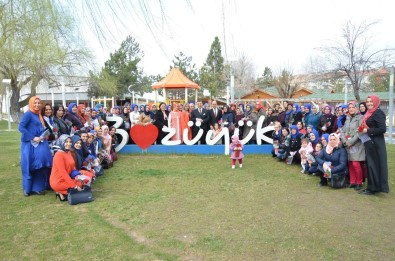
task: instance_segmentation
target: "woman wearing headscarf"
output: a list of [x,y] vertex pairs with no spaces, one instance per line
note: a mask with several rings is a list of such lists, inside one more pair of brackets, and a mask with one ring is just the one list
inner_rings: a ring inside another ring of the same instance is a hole
[[73,103],[73,102],[69,104],[67,113],[66,113],[64,117],[64,121],[70,126],[77,130],[81,129],[83,126],[77,114],[78,109],[76,103]]
[[[258,119],[256,112],[255,114],[254,106],[251,104],[247,104],[243,120],[244,122],[243,135],[243,139],[246,138],[249,133],[251,129],[256,130],[256,126]],[[248,142],[248,144],[256,144],[256,135],[254,135]],[[249,121],[253,124],[250,126],[248,126],[248,123]]]
[[138,109],[138,105],[136,104],[132,104],[132,111],[130,112],[130,116],[129,116],[131,124],[131,128],[132,127],[139,122],[140,113],[139,113]]
[[360,138],[364,143],[366,158],[366,162],[368,170],[368,184],[366,189],[362,191],[362,194],[368,195],[372,195],[379,192],[389,193],[388,178],[388,174],[387,155],[384,135],[386,131],[386,117],[384,112],[379,108],[380,104],[380,100],[378,96],[374,95],[369,95],[366,100],[367,111],[363,118],[362,122],[358,129],[361,134]]
[[326,147],[329,141],[329,135],[330,134],[326,133],[322,135],[320,139],[321,143],[323,146],[323,148],[327,148]]
[[[148,105],[143,105],[144,107],[143,112],[140,113],[139,120],[138,124],[141,124],[145,126],[146,125],[151,123],[151,121],[149,107]],[[141,106],[140,107],[141,109]]]
[[337,118],[337,128],[339,129],[343,127],[345,122],[347,118],[348,112],[348,105],[346,104],[344,104],[340,106],[339,114]]
[[57,144],[61,148],[55,154],[53,160],[53,165],[50,178],[50,182],[51,188],[56,192],[56,196],[59,200],[63,201],[67,200],[67,190],[70,188],[78,188],[82,186],[80,182],[72,178],[71,178],[70,174],[76,169],[75,160],[70,150],[72,147],[72,140],[70,136],[64,134],[59,137]]
[[109,128],[107,125],[103,125],[102,128],[102,136],[101,134],[102,142],[102,147],[105,151],[109,159],[112,160],[111,157],[112,139],[111,135],[109,133]]
[[316,146],[319,143],[320,139],[318,131],[314,129],[313,128],[309,134],[308,134],[307,138],[309,138],[311,143],[313,147],[314,150]]
[[[319,130],[319,124],[321,115],[320,111],[319,106],[318,104],[313,104],[313,106],[311,108],[311,112],[309,118],[310,125],[312,125],[314,129]],[[307,126],[309,125],[308,123]]]
[[293,105],[293,111],[291,115],[291,125],[297,125],[298,122],[303,120],[303,115],[299,105],[296,103],[294,104]]
[[361,115],[365,115],[365,114],[367,111],[366,102],[361,102],[359,105],[359,111]]
[[79,104],[77,107],[77,115],[83,126],[84,124],[85,126],[86,121],[85,114],[85,105],[83,104]]
[[359,138],[358,133],[358,128],[362,122],[363,116],[358,113],[358,104],[353,101],[348,103],[348,110],[349,114],[346,119],[340,135],[340,138],[343,144],[347,151],[348,157],[348,165],[350,181],[350,188],[355,188],[355,190],[359,190],[362,185],[363,179],[363,172],[362,163],[365,159],[365,152],[363,144]]
[[29,101],[29,110],[25,112],[19,124],[18,129],[21,133],[21,155],[20,153],[21,161],[22,183],[23,192],[24,196],[29,196],[33,194],[44,195],[44,191],[49,187],[48,181],[47,183],[49,173],[52,166],[52,155],[50,151],[48,142],[46,138],[49,134],[49,132],[45,130],[45,125],[44,120],[41,114],[41,99],[37,96],[32,96]]
[[293,110],[293,104],[291,103],[287,103],[287,106],[285,114],[284,124],[285,126],[283,127],[290,127],[288,126],[292,125],[292,120],[293,120],[292,116]]
[[163,138],[168,134],[161,129],[165,126],[167,127],[168,125],[168,113],[166,109],[166,104],[163,102],[162,101],[159,105],[159,109],[156,114],[155,117],[155,121],[154,123],[155,125],[158,129],[158,136],[156,142],[158,144],[162,144],[161,142]]
[[299,130],[297,126],[295,125],[291,125],[290,128],[290,138],[288,150],[287,155],[288,157],[292,157],[292,158],[291,162],[298,163],[300,163],[300,158],[299,151],[301,147],[301,140],[302,134],[299,133]]
[[319,128],[320,134],[321,135],[325,133],[326,133],[330,134],[334,132],[334,125],[337,118],[333,113],[332,115],[332,108],[330,105],[326,105],[324,108],[324,113],[320,118]]
[[[329,135],[329,141],[326,147],[316,158],[318,165],[318,172],[320,176],[321,180],[319,184],[321,186],[327,186],[328,178],[333,179],[332,186],[338,188],[345,184],[345,178],[348,172],[347,167],[347,153],[345,149],[339,147],[340,140],[338,135],[334,133]],[[340,180],[342,184],[337,183]]]
[[312,109],[312,105],[309,103],[305,103],[307,104],[304,104],[305,111],[303,119],[304,123],[305,126],[312,125],[311,118],[312,114],[313,116]]
[[221,119],[223,126],[223,127],[227,127],[231,130],[234,130],[234,119],[233,114],[230,110],[230,107],[227,105],[225,105],[223,109],[223,113]]

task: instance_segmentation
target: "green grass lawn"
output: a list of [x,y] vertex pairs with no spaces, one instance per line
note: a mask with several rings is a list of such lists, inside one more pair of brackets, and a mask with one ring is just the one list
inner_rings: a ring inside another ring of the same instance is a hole
[[[44,196],[31,196],[26,198],[22,195],[19,159],[19,131],[8,132],[6,122],[0,122],[0,260],[395,260],[395,184],[395,164],[390,160],[389,167],[390,193],[373,196],[358,195],[353,189],[336,190],[317,186],[319,178],[300,174],[300,166],[289,166],[274,159],[270,156],[246,155],[242,169],[231,170],[229,156],[159,155],[121,155],[113,168],[100,177],[93,186],[95,202],[73,206],[57,201],[53,192],[49,192]],[[387,146],[388,159],[393,159],[395,154],[395,145]]]

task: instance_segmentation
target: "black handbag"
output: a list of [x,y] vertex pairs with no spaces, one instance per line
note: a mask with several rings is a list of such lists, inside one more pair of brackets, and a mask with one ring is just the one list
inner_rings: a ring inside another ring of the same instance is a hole
[[330,184],[331,188],[336,188],[334,189],[343,188],[347,187],[348,183],[348,176],[346,174],[340,175],[333,174],[331,175]]
[[104,170],[102,166],[103,165],[97,165],[99,166],[95,166],[94,169],[96,177],[98,177],[104,175]]
[[71,205],[75,205],[77,204],[90,202],[94,200],[93,195],[91,191],[91,187],[87,186],[86,186],[82,189],[84,190],[79,191],[78,189],[73,188],[69,188],[68,191],[68,203]]

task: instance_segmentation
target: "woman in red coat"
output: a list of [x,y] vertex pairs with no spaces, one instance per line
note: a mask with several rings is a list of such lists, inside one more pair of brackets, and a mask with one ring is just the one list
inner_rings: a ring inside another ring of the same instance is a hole
[[70,151],[72,144],[72,139],[67,135],[64,134],[59,137],[58,142],[60,149],[55,153],[53,161],[53,165],[51,174],[50,179],[50,185],[52,189],[56,192],[56,196],[62,201],[67,200],[67,190],[70,188],[77,188],[81,187],[81,182],[70,177],[70,173],[75,169],[75,161]]

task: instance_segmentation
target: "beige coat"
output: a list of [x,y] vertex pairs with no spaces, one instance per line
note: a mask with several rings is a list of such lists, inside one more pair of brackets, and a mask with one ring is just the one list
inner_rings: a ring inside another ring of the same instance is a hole
[[[340,138],[346,149],[348,154],[348,161],[365,161],[365,149],[363,144],[358,136],[358,129],[364,116],[359,114],[352,117],[348,115],[341,133]],[[346,138],[349,134],[350,138]]]

